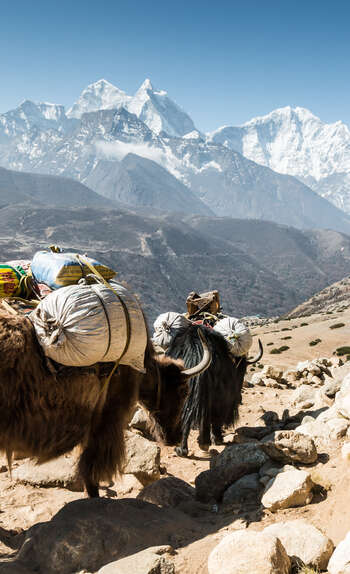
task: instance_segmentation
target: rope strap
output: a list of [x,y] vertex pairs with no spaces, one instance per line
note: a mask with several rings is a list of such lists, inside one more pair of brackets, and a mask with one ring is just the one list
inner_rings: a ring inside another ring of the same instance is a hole
[[116,290],[112,288],[112,287],[105,279],[86,258],[76,253],[76,257],[79,263],[86,265],[95,276],[108,288],[115,294],[122,306],[125,318],[127,334],[126,339],[126,343],[122,353],[116,361],[101,390],[101,395],[104,390],[108,389],[109,384],[111,379],[119,365],[121,360],[126,353],[130,345],[131,333],[130,317],[129,316],[128,310],[123,300]]

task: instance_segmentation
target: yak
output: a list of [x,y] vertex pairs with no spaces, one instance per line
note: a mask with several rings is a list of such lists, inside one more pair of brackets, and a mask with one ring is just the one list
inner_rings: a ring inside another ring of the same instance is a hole
[[255,359],[249,360],[245,357],[234,357],[231,352],[230,344],[222,335],[211,328],[200,325],[192,324],[175,336],[167,350],[166,355],[174,359],[182,359],[186,367],[191,367],[201,359],[202,353],[200,342],[204,335],[210,351],[212,360],[209,368],[189,381],[189,392],[182,409],[180,438],[180,445],[175,448],[177,454],[184,457],[188,455],[188,437],[191,428],[199,428],[198,445],[203,450],[208,450],[211,443],[218,444],[223,444],[222,427],[235,424],[238,418],[238,410],[242,400],[242,387],[248,364],[254,364],[261,359],[263,352],[261,341],[259,339],[259,354]]
[[149,336],[145,354],[145,373],[141,373],[127,366],[120,365],[108,384],[106,382],[114,363],[103,363],[89,367],[67,367],[47,360],[36,338],[34,327],[27,317],[16,315],[0,310],[0,449],[6,453],[10,469],[13,453],[19,452],[24,456],[34,458],[40,464],[71,451],[76,445],[81,447],[78,469],[88,495],[92,497],[99,497],[99,485],[101,481],[110,481],[117,471],[122,472],[125,454],[124,431],[135,403],[139,401],[147,408],[169,444],[174,440],[174,432],[178,428],[182,409],[187,393],[187,379],[207,367],[210,362],[210,356],[205,341],[203,360],[193,369],[185,369],[182,361],[156,357]]

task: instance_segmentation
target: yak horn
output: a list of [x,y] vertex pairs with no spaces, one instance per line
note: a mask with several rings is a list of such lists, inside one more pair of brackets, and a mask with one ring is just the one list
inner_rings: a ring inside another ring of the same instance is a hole
[[263,354],[263,347],[262,343],[260,339],[258,339],[259,349],[259,353],[257,357],[251,360],[246,360],[247,364],[253,364],[257,362],[262,358]]
[[186,369],[182,371],[182,375],[187,379],[200,375],[203,372],[211,365],[212,356],[207,344],[205,337],[199,327],[198,334],[202,345],[203,351],[203,356],[200,362],[195,366],[191,368]]

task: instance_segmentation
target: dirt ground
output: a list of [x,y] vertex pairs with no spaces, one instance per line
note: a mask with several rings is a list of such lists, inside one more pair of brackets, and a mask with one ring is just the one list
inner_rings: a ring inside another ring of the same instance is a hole
[[[314,481],[323,487],[310,505],[272,513],[249,504],[242,508],[225,509],[208,506],[202,510],[196,521],[198,525],[195,542],[183,541],[175,557],[176,572],[183,574],[207,574],[207,559],[211,550],[227,532],[240,528],[260,530],[274,522],[301,517],[306,519],[319,528],[337,544],[350,529],[350,514],[347,510],[350,506],[350,466],[340,456],[341,441],[336,441],[328,457],[323,457],[311,470]],[[262,364],[280,365],[284,369],[294,367],[298,362],[318,357],[331,357],[335,349],[350,343],[350,309],[341,313],[316,315],[308,318],[283,321],[254,329],[255,340],[252,354],[257,350],[256,337],[261,338],[265,351]],[[12,483],[4,459],[0,464],[0,555],[9,556],[20,544],[23,538],[22,532],[32,525],[49,519],[68,502],[84,497],[83,493],[60,488],[38,488]],[[261,387],[245,388],[238,426],[259,426],[263,424],[260,418],[264,410],[274,410],[279,416],[289,406],[292,390]],[[200,452],[196,442],[197,433],[192,431],[190,439],[190,454],[188,458],[180,458],[175,455],[173,448],[161,446],[161,462],[165,475],[173,475],[193,485],[196,477],[200,472],[209,468],[210,459],[225,447],[212,447],[208,453]],[[133,477],[127,476],[101,493],[107,496],[120,496],[125,497],[136,496],[142,487]],[[285,345],[291,347],[280,354],[270,354],[270,349]],[[233,429],[226,429],[226,440],[230,441]],[[322,339],[316,346],[308,345],[316,339]],[[342,327],[331,329],[331,325],[345,323]],[[181,534],[181,522],[177,526]],[[18,465],[22,461],[15,461],[14,466]]]

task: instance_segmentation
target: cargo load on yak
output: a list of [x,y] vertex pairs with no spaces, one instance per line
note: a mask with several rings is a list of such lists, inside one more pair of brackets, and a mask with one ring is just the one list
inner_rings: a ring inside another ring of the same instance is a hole
[[[98,363],[111,362],[129,365],[140,371],[144,372],[144,358],[147,341],[147,329],[143,313],[137,299],[122,285],[112,280],[116,273],[110,268],[93,259],[74,253],[62,253],[56,248],[36,253],[31,264],[26,267],[27,275],[23,270],[23,276],[30,278],[34,286],[42,285],[47,289],[45,297],[41,297],[38,289],[34,289],[29,301],[19,298],[22,274],[15,268],[5,267],[3,276],[12,281],[12,289],[3,289],[7,299],[3,299],[3,304],[9,311],[25,313],[33,324],[37,338],[45,356],[61,365],[76,367],[90,366]],[[1,289],[1,265],[0,267],[0,291]]]
[[78,285],[63,287],[48,295],[29,316],[34,326],[38,340],[46,356],[58,363],[70,366],[87,366],[101,362],[118,362],[129,365],[140,371],[144,371],[144,357],[147,341],[147,329],[141,308],[136,298],[123,286],[115,282],[108,284],[97,282],[89,284],[90,278],[80,280]]
[[77,258],[76,253],[62,252],[57,246],[52,246],[49,251],[39,251],[34,256],[31,265],[31,273],[37,282],[45,284],[52,289],[58,289],[65,286],[77,284],[79,280],[91,272],[89,267],[89,263],[107,281],[115,277],[116,273],[109,267],[100,263],[96,260],[85,256],[83,261]]
[[158,346],[165,351],[170,345],[174,337],[179,333],[184,332],[189,325],[191,325],[191,321],[179,313],[173,312],[168,312],[159,315],[153,325],[154,329],[154,333],[152,337],[152,341],[154,345]]
[[247,355],[252,344],[252,336],[248,327],[239,319],[232,317],[224,317],[217,322],[214,326],[214,330],[222,334],[226,340],[230,343],[232,355],[239,357]]
[[159,315],[154,323],[154,332],[152,340],[155,345],[160,347],[163,351],[167,351],[176,335],[183,333],[191,324],[199,324],[214,329],[222,335],[230,344],[232,355],[239,357],[247,355],[252,344],[252,337],[249,329],[242,320],[224,315],[221,311],[220,300],[218,290],[208,292],[199,294],[192,291],[186,299],[187,311],[186,315],[174,312],[170,312]]

